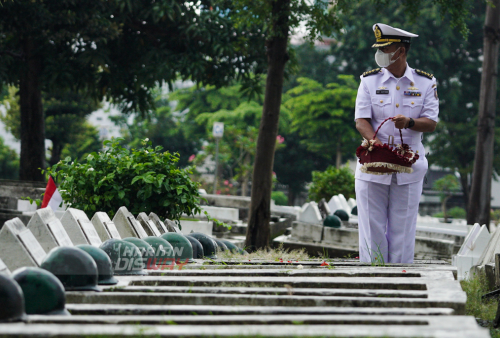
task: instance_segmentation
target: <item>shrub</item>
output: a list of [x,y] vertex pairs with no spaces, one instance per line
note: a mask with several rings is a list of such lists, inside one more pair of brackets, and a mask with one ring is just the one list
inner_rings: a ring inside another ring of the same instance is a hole
[[177,153],[162,152],[162,146],[152,147],[152,143],[145,139],[143,143],[143,148],[127,150],[118,143],[124,139],[119,138],[105,141],[104,146],[108,148],[102,152],[89,154],[83,163],[73,162],[69,156],[45,171],[58,181],[61,195],[66,203],[72,207],[83,210],[90,217],[97,211],[105,211],[112,218],[119,207],[126,206],[133,214],[154,212],[170,219],[178,220],[182,214],[193,215],[201,212],[199,205],[198,183],[192,181],[189,177],[192,169],[178,169],[177,164],[179,157]]
[[271,198],[275,201],[276,205],[287,205],[288,203],[288,197],[283,192],[279,191],[273,191],[271,195]]
[[329,166],[324,172],[314,171],[312,173],[312,183],[309,189],[309,200],[319,202],[323,197],[328,201],[333,195],[343,194],[347,199],[355,196],[355,184],[354,177],[350,170],[347,166],[340,168]]
[[464,208],[458,207],[454,207],[450,209],[449,210],[447,213],[450,217],[460,219],[465,219],[466,217],[466,211]]
[[[464,219],[466,218],[466,210],[460,207],[453,207],[447,211],[447,216],[451,218]],[[442,218],[444,217],[444,213],[443,212],[439,212],[432,215],[433,217]]]

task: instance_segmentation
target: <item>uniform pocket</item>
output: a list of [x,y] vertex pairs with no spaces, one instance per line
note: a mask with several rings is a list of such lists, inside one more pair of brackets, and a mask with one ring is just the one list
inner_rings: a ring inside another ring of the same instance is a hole
[[378,117],[380,118],[384,118],[387,114],[388,117],[390,112],[391,97],[377,97],[373,98],[373,96],[371,100],[372,104],[373,114]]
[[419,117],[423,107],[423,99],[404,99],[403,102],[404,112],[402,113],[406,116],[413,118],[417,118]]

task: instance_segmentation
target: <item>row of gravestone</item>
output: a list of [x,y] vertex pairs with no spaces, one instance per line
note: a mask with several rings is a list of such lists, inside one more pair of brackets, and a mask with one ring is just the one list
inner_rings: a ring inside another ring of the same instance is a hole
[[[163,223],[156,214],[152,213],[148,216],[144,213],[139,214],[137,220],[125,207],[121,207],[116,213],[112,221],[105,212],[96,212],[91,221],[83,211],[77,209],[69,208],[59,220],[50,208],[45,208],[37,210],[26,226],[17,218],[7,221],[0,231],[0,257],[10,270],[25,266],[39,266],[47,252],[58,246],[70,246],[82,244],[89,244],[98,248],[103,242],[109,239],[135,238],[142,239],[152,236],[159,236],[168,232],[180,233],[174,222],[167,219]],[[231,244],[217,243],[221,249],[226,249]],[[213,239],[216,243],[217,239]]]
[[343,194],[332,196],[332,197],[328,203],[323,199],[318,203],[314,202],[314,201],[304,204],[297,218],[298,223],[299,222],[311,224],[331,223],[340,225],[340,221],[348,221],[350,217],[357,216],[357,210],[356,201],[351,198],[348,201]]
[[[498,229],[491,235],[486,225],[480,226],[477,222],[469,232],[465,239],[463,244],[458,253],[452,257],[452,265],[457,266],[458,280],[466,279],[472,276],[476,273],[482,272],[487,265],[494,266],[495,264],[495,255],[500,253],[500,232]],[[497,276],[500,272],[498,271],[494,271]]]
[[59,220],[50,208],[38,209],[26,225],[18,218],[8,220],[0,230],[0,311],[0,322],[9,321],[23,321],[26,314],[66,314],[64,291],[100,291],[97,285],[112,285],[118,282],[113,275],[146,275],[145,270],[173,269],[175,265],[182,265],[193,262],[193,258],[202,258],[217,259],[217,251],[245,252],[228,241],[216,239],[201,233],[192,233],[186,236],[182,234],[175,224],[167,219],[167,226],[152,212],[149,217],[144,213],[139,214],[137,220],[125,207],[121,207],[111,221],[105,212],[97,212],[91,221],[83,211],[69,207]]

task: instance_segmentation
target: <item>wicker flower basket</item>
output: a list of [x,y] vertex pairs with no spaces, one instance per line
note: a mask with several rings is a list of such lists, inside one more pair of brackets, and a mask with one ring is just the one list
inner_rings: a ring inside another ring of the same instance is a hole
[[372,140],[368,140],[364,139],[362,143],[356,150],[356,154],[362,167],[360,168],[361,172],[376,175],[389,175],[395,173],[412,173],[413,171],[412,166],[419,158],[418,152],[415,152],[410,149],[409,145],[404,143],[401,130],[400,129],[401,144],[394,145],[384,144],[382,145],[374,143],[378,132],[385,122],[394,118],[390,117],[383,121],[378,128],[375,133]]

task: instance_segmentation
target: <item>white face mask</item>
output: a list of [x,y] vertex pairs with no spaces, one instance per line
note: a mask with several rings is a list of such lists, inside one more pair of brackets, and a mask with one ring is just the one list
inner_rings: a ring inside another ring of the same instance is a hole
[[400,48],[397,49],[397,50],[392,53],[385,53],[378,49],[375,55],[375,60],[378,66],[381,67],[388,67],[399,59],[399,56],[396,60],[391,60],[392,58],[395,54]]

